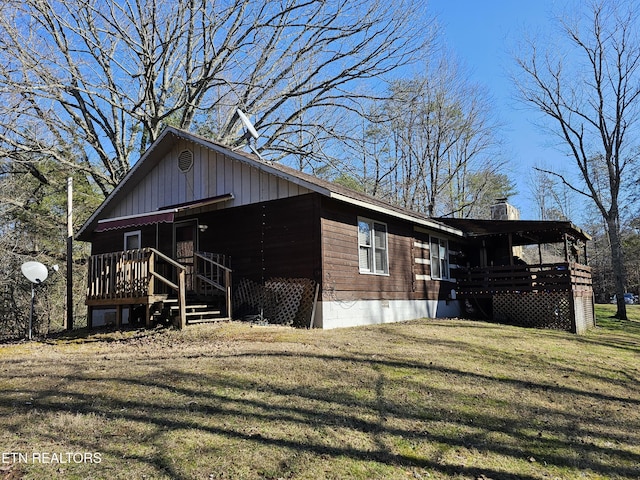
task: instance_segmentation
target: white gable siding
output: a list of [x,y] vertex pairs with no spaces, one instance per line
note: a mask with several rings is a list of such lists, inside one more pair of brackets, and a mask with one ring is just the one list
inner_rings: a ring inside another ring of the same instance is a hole
[[[268,173],[258,168],[202,146],[197,145],[181,139],[168,154],[163,157],[142,181],[128,192],[124,198],[106,217],[110,218],[152,212],[165,207],[204,199],[230,193],[234,194],[234,199],[226,203],[227,207],[243,205],[309,193],[310,190]],[[192,168],[184,174],[178,167],[178,155],[184,150],[192,151],[194,159]]]

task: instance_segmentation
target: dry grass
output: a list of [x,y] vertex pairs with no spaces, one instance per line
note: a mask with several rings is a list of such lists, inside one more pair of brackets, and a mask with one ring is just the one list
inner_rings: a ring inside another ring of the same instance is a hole
[[[163,330],[95,333],[40,342],[0,346],[0,453],[22,452],[29,461],[0,464],[6,478],[179,479],[369,479],[373,478],[502,479],[640,478],[640,307],[631,307],[632,322],[605,319],[612,307],[600,306],[600,327],[582,338],[561,332],[533,330],[460,320],[431,320],[331,331],[309,331],[275,327],[253,327],[238,323],[192,327],[183,331]],[[75,452],[100,453],[100,463],[44,463],[33,460],[33,452]]]

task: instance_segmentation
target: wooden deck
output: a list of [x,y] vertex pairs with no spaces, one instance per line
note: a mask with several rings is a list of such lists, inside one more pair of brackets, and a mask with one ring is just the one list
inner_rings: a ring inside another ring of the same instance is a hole
[[484,305],[489,311],[485,311],[494,321],[528,327],[559,329],[576,333],[583,333],[595,325],[595,319],[591,273],[591,268],[581,264],[567,262],[553,264],[501,266],[469,269],[462,271],[458,271],[456,292],[459,299],[477,306]]
[[[87,294],[85,303],[88,307],[88,326],[91,328],[92,308],[114,308],[116,312],[116,326],[121,326],[122,308],[132,309],[136,306],[145,306],[145,326],[151,326],[153,314],[157,311],[163,311],[165,303],[175,305],[170,310],[175,317],[180,328],[187,325],[187,294],[196,292],[187,292],[185,284],[186,270],[184,266],[153,248],[145,248],[132,250],[108,253],[91,256],[88,263],[88,281]],[[212,291],[221,291],[224,297],[224,318],[231,318],[231,270],[219,262],[224,260],[221,256],[198,252],[194,256],[195,274],[199,291],[204,294],[212,295]]]

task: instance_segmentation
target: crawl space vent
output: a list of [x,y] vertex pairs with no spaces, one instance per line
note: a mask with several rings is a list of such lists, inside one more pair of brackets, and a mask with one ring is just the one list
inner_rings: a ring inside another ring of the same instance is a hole
[[193,165],[193,153],[189,150],[183,150],[178,157],[178,166],[181,172],[185,173],[189,171]]

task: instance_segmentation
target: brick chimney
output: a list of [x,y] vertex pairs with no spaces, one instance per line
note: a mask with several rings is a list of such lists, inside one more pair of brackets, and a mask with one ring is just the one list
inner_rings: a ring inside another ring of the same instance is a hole
[[[507,198],[496,199],[496,203],[490,207],[492,220],[520,220],[520,213],[518,209],[507,202]],[[512,246],[512,256],[521,258],[523,255],[523,246]]]

